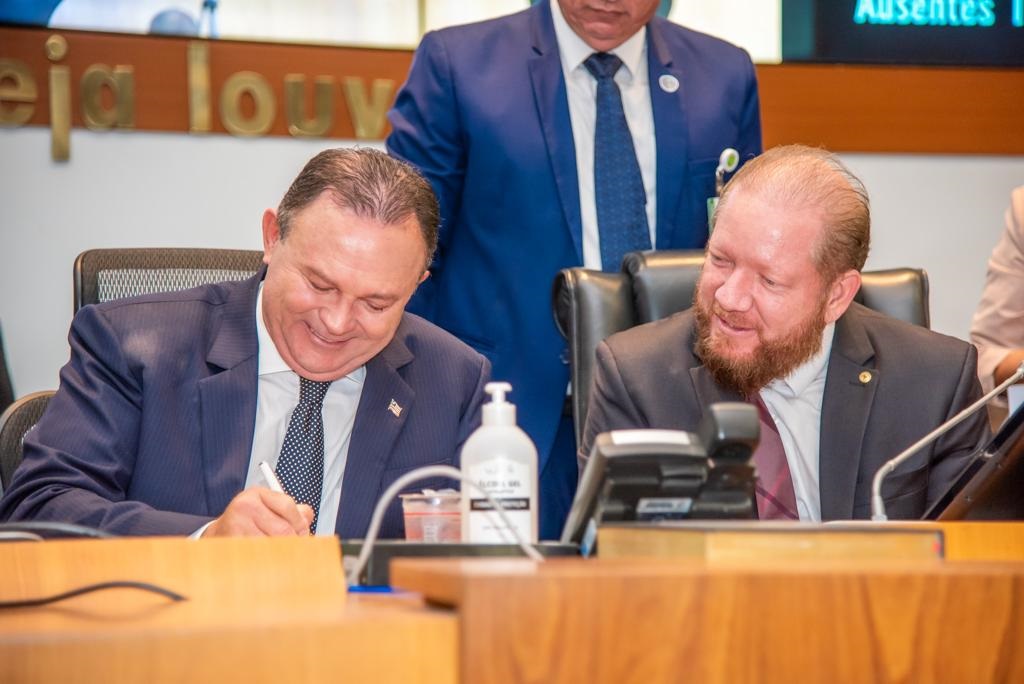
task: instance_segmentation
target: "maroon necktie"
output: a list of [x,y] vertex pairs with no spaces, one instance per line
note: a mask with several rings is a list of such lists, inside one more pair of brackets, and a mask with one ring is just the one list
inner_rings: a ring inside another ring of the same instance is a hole
[[793,483],[784,448],[776,425],[759,394],[755,394],[751,400],[758,409],[760,424],[760,441],[752,457],[757,471],[756,498],[759,518],[763,520],[799,520]]

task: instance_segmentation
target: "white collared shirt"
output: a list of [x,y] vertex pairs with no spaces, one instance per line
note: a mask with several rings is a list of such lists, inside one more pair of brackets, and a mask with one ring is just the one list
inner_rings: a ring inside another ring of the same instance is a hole
[[[595,50],[585,43],[566,22],[557,0],[551,0],[551,8],[567,92],[570,117],[575,147],[581,211],[584,267],[602,269],[594,183],[594,140],[596,124],[596,80],[587,70],[583,63]],[[614,77],[622,96],[623,108],[632,138],[647,198],[646,210],[652,246],[656,245],[656,142],[647,63],[646,25],[621,45],[610,51],[622,60],[623,65]]]
[[800,521],[821,522],[820,487],[820,467],[819,463],[821,412],[829,358],[834,337],[835,323],[830,323],[823,330],[821,348],[816,355],[793,371],[785,378],[773,381],[759,393],[777,427],[786,455],[794,486]]
[[[291,415],[299,400],[299,377],[282,359],[265,325],[262,312],[262,283],[257,297],[256,320],[259,347],[257,408],[253,443],[245,486],[267,486],[258,466],[261,461],[267,461],[272,468],[276,468]],[[324,438],[324,473],[322,494],[316,532],[318,536],[333,535],[340,502],[341,489],[355,417],[366,374],[365,366],[361,366],[343,378],[333,381],[325,396],[323,408]]]

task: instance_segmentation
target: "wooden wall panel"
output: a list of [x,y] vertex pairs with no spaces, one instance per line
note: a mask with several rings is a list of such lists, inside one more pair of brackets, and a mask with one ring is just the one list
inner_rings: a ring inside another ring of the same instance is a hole
[[52,31],[0,27],[0,59],[15,59],[27,64],[36,82],[39,97],[29,125],[50,125],[48,71],[53,64],[65,65],[71,68],[72,125],[84,126],[79,86],[82,74],[92,64],[127,65],[133,67],[135,80],[135,129],[165,131],[189,131],[188,47],[191,42],[208,46],[212,132],[226,133],[219,111],[219,97],[229,76],[243,71],[256,72],[268,82],[274,95],[276,114],[268,135],[288,135],[283,96],[285,74],[306,75],[306,111],[311,112],[312,79],[320,75],[333,78],[335,121],[326,138],[356,138],[351,116],[340,84],[345,77],[360,77],[368,96],[373,79],[391,80],[395,89],[404,81],[412,56],[410,50],[400,50],[223,41],[193,41],[188,39],[69,31],[56,32],[67,40],[68,50],[65,59],[52,62],[45,57],[44,46]]
[[1024,154],[1024,69],[1004,69],[827,65],[763,65],[758,67],[765,146],[795,141],[823,145],[835,151]]
[[[957,68],[787,64],[758,66],[766,146],[790,142],[818,143],[836,151],[1000,154],[1024,154],[1024,69]],[[79,79],[90,64],[131,65],[135,75],[135,128],[140,130],[189,131],[188,45],[194,41],[178,38],[61,31],[70,46],[66,57],[53,63],[45,57],[44,44],[53,31],[0,26],[0,60],[16,60],[27,65],[39,88],[35,109],[27,125],[49,126],[48,70],[54,63],[70,67],[72,126],[83,126]],[[242,71],[256,72],[268,82],[275,98],[276,113],[268,135],[289,135],[284,113],[284,76],[292,72],[306,76],[306,112],[311,111],[313,78],[324,75],[333,78],[334,119],[325,138],[357,138],[341,82],[347,77],[358,77],[368,97],[373,79],[383,79],[396,88],[404,81],[413,54],[408,50],[217,41],[197,41],[209,47],[209,62],[212,132],[226,133],[219,111],[219,97],[229,76]],[[252,113],[251,99],[245,98],[243,113]],[[0,94],[0,108],[12,107]]]

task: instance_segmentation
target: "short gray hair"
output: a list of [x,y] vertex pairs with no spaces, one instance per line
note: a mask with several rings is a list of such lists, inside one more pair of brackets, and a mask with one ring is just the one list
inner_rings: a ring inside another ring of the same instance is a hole
[[324,191],[328,191],[337,205],[361,217],[375,220],[386,225],[398,224],[412,216],[416,217],[426,248],[426,268],[430,265],[438,243],[439,209],[436,197],[428,182],[415,168],[380,151],[368,148],[338,148],[323,150],[308,162],[293,182],[281,201],[277,211],[277,216],[282,240],[286,238],[289,227],[296,214],[317,199]]

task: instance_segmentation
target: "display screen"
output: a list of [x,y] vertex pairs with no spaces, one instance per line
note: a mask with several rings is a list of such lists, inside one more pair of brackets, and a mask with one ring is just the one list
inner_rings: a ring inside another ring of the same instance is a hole
[[783,0],[782,61],[845,63],[875,63],[971,66],[1024,66],[1024,0]]

